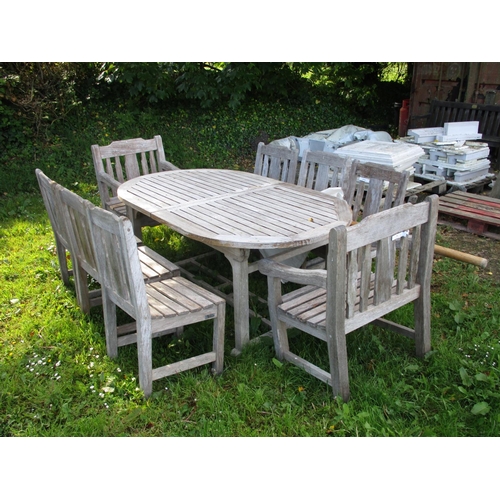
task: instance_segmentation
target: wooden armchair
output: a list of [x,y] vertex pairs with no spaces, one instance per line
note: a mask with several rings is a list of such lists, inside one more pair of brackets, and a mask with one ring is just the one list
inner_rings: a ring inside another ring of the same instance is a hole
[[271,145],[271,144],[266,145],[262,142],[259,142],[257,151],[254,172],[255,174],[295,184],[298,159],[298,150],[289,148],[282,146]]
[[118,215],[126,215],[132,220],[135,235],[141,239],[141,227],[159,225],[156,221],[142,214],[131,210],[129,214],[125,205],[117,196],[117,189],[124,181],[143,175],[160,171],[178,169],[171,163],[166,161],[161,136],[157,135],[152,139],[146,140],[139,138],[119,141],[115,141],[106,146],[91,145],[93,161],[96,173],[97,183],[103,208],[114,212]]
[[[275,349],[278,358],[302,367],[309,373],[332,386],[333,394],[347,401],[350,395],[345,335],[367,324],[373,324],[414,339],[418,356],[422,356],[430,350],[430,287],[434,246],[438,209],[438,197],[434,195],[415,205],[409,203],[368,216],[359,223],[350,227],[336,226],[330,232],[327,270],[301,270],[267,260],[260,261],[259,270],[268,276],[268,299]],[[329,360],[329,371],[317,366],[290,350],[287,327],[297,328],[326,342]],[[410,328],[387,320],[382,317],[408,303],[414,304],[414,327]],[[282,280],[306,285],[285,295],[281,293]],[[376,245],[376,255],[370,250]]]
[[[214,373],[221,373],[223,366],[225,311],[225,300],[193,284],[180,276],[149,283],[144,282],[141,270],[136,241],[130,220],[94,206],[88,211],[91,224],[92,240],[96,256],[98,271],[101,278],[107,352],[110,357],[117,357],[118,347],[133,343],[137,343],[139,374],[139,381],[146,397],[152,393],[152,381],[206,364],[212,363]],[[152,355],[152,339],[183,326],[207,320],[208,318],[214,321],[212,350],[203,354],[160,367],[153,368]],[[136,320],[136,330],[119,338],[116,324],[116,306]]]

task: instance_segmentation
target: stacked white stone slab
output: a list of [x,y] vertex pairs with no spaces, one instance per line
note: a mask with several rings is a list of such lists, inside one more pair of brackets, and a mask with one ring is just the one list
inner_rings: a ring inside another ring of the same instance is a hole
[[478,120],[468,122],[455,122],[445,123],[443,127],[439,127],[408,130],[409,137],[423,148],[425,154],[415,165],[415,173],[419,175],[444,178],[448,184],[466,185],[472,182],[487,178],[490,166],[488,144],[479,142],[470,142],[476,139],[481,139],[482,134],[478,133],[479,124]]
[[453,122],[445,123],[443,127],[424,128],[418,129],[412,129],[408,131],[408,135],[414,138],[414,142],[418,144],[433,142],[458,142],[467,140],[482,139],[482,134],[478,133],[479,121],[469,121],[467,122]]
[[478,133],[479,121],[472,121],[468,122],[452,122],[444,124],[444,131],[443,135],[439,135],[437,138],[438,141],[446,142],[447,141],[456,141],[480,139],[482,138],[482,134]]
[[418,145],[401,142],[381,142],[367,140],[347,145],[337,149],[334,153],[344,157],[348,156],[363,162],[369,162],[384,165],[393,168],[398,171],[409,170],[412,175],[414,171],[414,165],[418,159],[425,155],[423,148]]

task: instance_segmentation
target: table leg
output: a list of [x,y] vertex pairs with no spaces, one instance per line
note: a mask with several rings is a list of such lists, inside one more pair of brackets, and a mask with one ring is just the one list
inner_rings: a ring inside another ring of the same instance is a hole
[[137,216],[138,212],[128,205],[126,205],[126,210],[127,218],[132,222],[134,233],[135,236],[141,240],[142,240],[142,229],[138,220]]
[[235,334],[235,348],[232,352],[233,356],[241,353],[242,348],[249,342],[250,329],[249,328],[249,304],[248,273],[248,261],[250,253],[249,249],[225,248],[217,248],[222,252],[229,261],[232,267],[233,279],[234,320]]

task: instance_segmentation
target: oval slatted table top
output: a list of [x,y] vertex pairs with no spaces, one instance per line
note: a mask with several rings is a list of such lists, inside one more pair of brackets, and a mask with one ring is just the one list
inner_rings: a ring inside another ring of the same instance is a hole
[[242,171],[214,169],[192,169],[161,172],[138,177],[124,183],[118,188],[118,196],[128,205],[186,236],[214,246],[254,249],[295,247],[327,241],[330,228],[338,224],[348,224],[351,220],[351,211],[345,201],[320,192]]

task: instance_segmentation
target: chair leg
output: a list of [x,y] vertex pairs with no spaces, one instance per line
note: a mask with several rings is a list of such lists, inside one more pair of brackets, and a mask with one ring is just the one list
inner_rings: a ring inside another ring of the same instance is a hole
[[287,333],[287,328],[286,324],[278,320],[277,313],[277,306],[282,302],[281,295],[281,280],[268,276],[268,305],[274,344],[276,355],[279,360],[283,360],[284,352],[289,350],[288,338]]
[[140,220],[140,213],[137,212],[127,205],[126,210],[127,216],[131,222],[132,223],[134,235],[142,241],[142,228]]
[[139,374],[139,380],[140,386],[144,393],[145,397],[149,397],[152,392],[153,371],[152,366],[152,328],[151,321],[138,318],[137,321],[137,347]]
[[81,267],[78,262],[74,258],[73,263],[73,274],[75,282],[76,294],[78,303],[82,311],[86,314],[90,314],[90,299],[89,292],[87,284],[87,274]]
[[103,287],[102,292],[102,301],[105,329],[107,353],[110,358],[114,358],[118,356],[118,338],[117,329],[116,306],[107,296],[105,289]]
[[430,314],[431,307],[430,306],[430,294],[425,291],[422,291],[420,297],[414,302],[415,334],[415,343],[416,355],[419,357],[423,357],[431,348],[431,342],[430,325],[431,321]]
[[273,328],[273,332],[274,344],[277,358],[283,361],[285,353],[290,351],[288,339],[287,325],[282,321],[277,320],[276,329]]
[[214,319],[213,344],[213,350],[216,354],[216,358],[213,364],[213,372],[216,374],[220,374],[223,370],[224,348],[225,317],[225,302],[221,302],[217,307],[217,315]]
[[142,227],[139,220],[136,218],[134,218],[133,223],[133,227],[134,235],[138,238],[142,240],[143,236],[142,235]]
[[69,286],[69,273],[67,261],[66,250],[60,241],[57,236],[55,236],[56,248],[57,255],[61,274],[61,278],[65,286]]
[[327,341],[333,396],[341,396],[344,402],[348,401],[350,396],[348,370],[347,353],[345,334],[345,331],[337,331],[333,330],[332,332],[327,332]]

